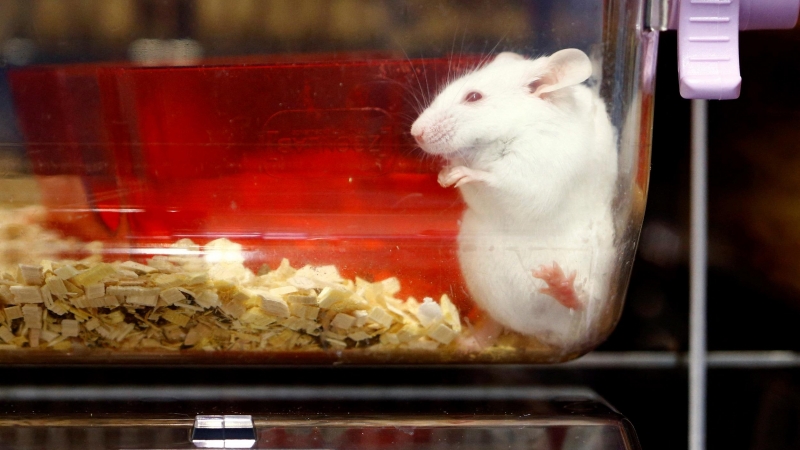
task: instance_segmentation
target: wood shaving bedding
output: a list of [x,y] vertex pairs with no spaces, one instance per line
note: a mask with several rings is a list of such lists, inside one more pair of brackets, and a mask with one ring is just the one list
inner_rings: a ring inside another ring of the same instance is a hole
[[218,351],[223,350],[254,351],[340,350],[354,348],[436,350],[453,344],[462,329],[459,313],[445,293],[437,302],[427,296],[422,303],[413,298],[402,300],[394,297],[400,290],[400,280],[394,277],[376,282],[344,279],[334,265],[295,268],[284,258],[275,270],[260,270],[257,275],[245,267],[241,246],[226,239],[219,239],[202,246],[184,238],[173,245],[171,256],[156,256],[142,263],[133,261],[102,261],[96,256],[82,260],[44,260],[39,264],[19,264],[12,270],[0,271],[0,340],[4,348],[47,348],[61,350],[81,348],[101,348],[123,350],[157,349]]

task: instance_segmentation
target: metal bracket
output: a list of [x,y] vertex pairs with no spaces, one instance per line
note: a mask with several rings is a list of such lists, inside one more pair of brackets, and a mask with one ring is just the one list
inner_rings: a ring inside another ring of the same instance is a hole
[[738,30],[761,29],[779,29],[792,28],[797,20],[800,1],[796,0],[672,0],[672,10],[669,15],[669,27],[678,30],[678,45],[680,88],[681,95],[685,98],[700,99],[733,99],[739,96],[741,82],[738,53]]
[[200,448],[251,448],[258,439],[251,415],[197,415],[193,429],[191,439],[194,445]]

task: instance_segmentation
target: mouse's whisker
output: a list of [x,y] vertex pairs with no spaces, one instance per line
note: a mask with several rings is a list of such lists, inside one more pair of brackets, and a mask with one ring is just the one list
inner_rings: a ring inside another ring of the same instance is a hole
[[410,86],[409,83],[403,83],[397,80],[382,77],[378,80],[387,82],[393,85],[399,86],[409,97],[404,97],[407,105],[419,115],[424,109],[425,100],[421,97],[424,97],[423,93],[419,92]]
[[453,39],[451,44],[451,48],[448,60],[448,71],[446,79],[447,84],[449,84],[452,80],[452,67],[453,57],[455,46],[456,37],[458,32],[457,28],[454,32]]
[[[413,75],[417,85],[419,94],[422,98],[422,101],[409,87],[409,92],[415,99],[420,113],[423,109],[426,101],[422,83],[419,76],[417,69],[414,65],[411,59],[405,49],[402,45],[398,45],[410,67],[410,70]],[[427,84],[427,78],[426,80],[426,86]]]

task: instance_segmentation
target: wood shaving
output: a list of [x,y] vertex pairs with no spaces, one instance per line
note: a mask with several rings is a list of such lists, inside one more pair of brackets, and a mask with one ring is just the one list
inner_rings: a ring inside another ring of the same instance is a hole
[[184,238],[172,245],[170,256],[157,256],[145,261],[102,261],[98,256],[79,261],[48,259],[38,264],[17,265],[13,270],[0,271],[0,306],[2,310],[0,333],[3,348],[34,347],[67,350],[83,347],[128,350],[153,349],[157,350],[320,351],[355,348],[435,350],[452,345],[463,328],[458,311],[446,294],[437,302],[427,297],[421,304],[413,298],[402,300],[394,296],[401,291],[401,281],[394,277],[374,282],[344,279],[334,265],[294,268],[286,258],[275,270],[261,270],[258,275],[245,267],[240,245],[220,238],[202,247]]
[[79,333],[79,324],[77,320],[66,319],[61,321],[61,334],[66,337],[77,337]]
[[8,327],[4,325],[5,326],[0,326],[0,337],[4,342],[8,344],[12,344],[14,340],[15,335],[13,333]]
[[105,285],[102,283],[95,283],[86,286],[85,293],[87,299],[92,299],[104,297],[106,294],[105,289]]
[[54,270],[54,274],[63,280],[65,280],[73,277],[79,273],[79,271],[70,265],[66,265],[61,267]]
[[19,271],[23,281],[25,284],[34,285],[40,285],[42,282],[42,268],[39,266],[20,264],[19,267]]
[[42,309],[36,305],[29,304],[22,307],[23,317],[24,323],[28,328],[35,329],[42,329]]
[[28,333],[28,338],[30,347],[38,347],[40,344],[40,338],[41,330],[39,329],[30,329]]
[[16,286],[11,286],[10,291],[13,296],[13,303],[19,304],[24,303],[43,303],[44,301],[39,286],[24,286],[18,285]]
[[17,305],[17,306],[8,307],[4,308],[4,311],[7,321],[11,322],[12,321],[23,317],[21,306]]

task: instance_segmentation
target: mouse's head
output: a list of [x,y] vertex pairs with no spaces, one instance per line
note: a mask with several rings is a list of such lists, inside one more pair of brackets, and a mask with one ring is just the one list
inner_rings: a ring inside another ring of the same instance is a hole
[[464,154],[499,141],[513,139],[530,123],[553,118],[552,105],[559,97],[559,91],[583,82],[591,76],[592,66],[586,54],[576,49],[565,49],[547,57],[529,60],[515,53],[502,53],[496,56],[492,62],[459,78],[447,85],[417,119],[412,126],[411,133],[422,149],[428,153],[446,156],[454,154]]

